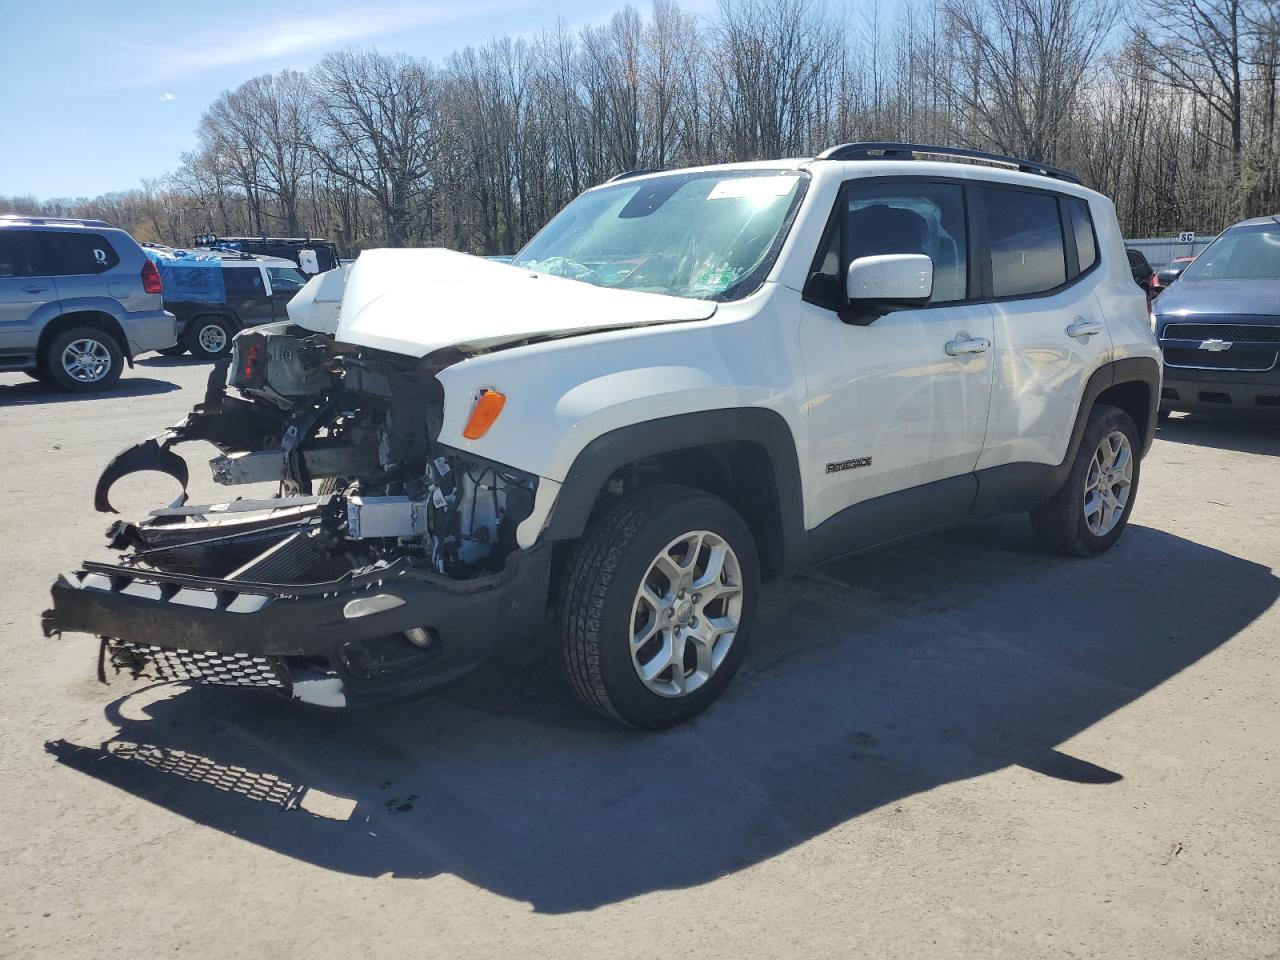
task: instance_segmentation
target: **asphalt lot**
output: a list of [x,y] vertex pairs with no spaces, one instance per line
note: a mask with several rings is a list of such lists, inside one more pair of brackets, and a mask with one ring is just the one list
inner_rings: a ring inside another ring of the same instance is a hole
[[[375,711],[327,715],[251,692],[96,682],[93,638],[42,639],[38,622],[54,574],[88,556],[107,557],[90,491],[111,454],[179,419],[202,392],[207,367],[157,358],[142,361],[110,397],[64,397],[18,375],[0,374],[1,528],[5,536],[0,645],[9,660],[0,680],[0,957],[573,957],[1280,957],[1280,561],[1280,425],[1176,419],[1159,432],[1129,529],[1112,553],[1088,562],[1044,554],[1021,516],[976,524],[826,566],[768,587],[753,651],[726,698],[699,721],[662,735],[625,734],[579,709],[550,669],[474,680],[433,698]],[[167,480],[128,479],[115,500],[141,510],[172,499]],[[217,493],[189,446],[197,498]]]

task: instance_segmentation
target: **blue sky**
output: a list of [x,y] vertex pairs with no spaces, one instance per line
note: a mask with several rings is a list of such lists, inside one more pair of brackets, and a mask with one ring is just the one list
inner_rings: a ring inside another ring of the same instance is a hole
[[[623,0],[558,0],[553,5],[524,0],[390,0],[273,4],[237,0],[127,2],[123,0],[44,0],[0,0],[0,127],[5,145],[0,151],[0,195],[34,195],[39,198],[90,196],[139,186],[140,180],[174,170],[183,151],[191,149],[200,113],[219,93],[259,73],[311,67],[326,51],[350,45],[370,46],[438,59],[463,46],[482,43],[495,35],[532,35],[561,16],[574,26],[602,22],[624,5]],[[680,5],[691,12],[711,12],[713,0],[690,0]],[[647,12],[647,0],[635,5]]]

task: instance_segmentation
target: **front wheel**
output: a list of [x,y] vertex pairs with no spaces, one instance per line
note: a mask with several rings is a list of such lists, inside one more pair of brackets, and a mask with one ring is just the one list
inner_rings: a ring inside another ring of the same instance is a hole
[[1131,417],[1122,409],[1098,404],[1090,413],[1074,463],[1064,485],[1054,497],[1031,513],[1032,526],[1045,544],[1056,551],[1069,556],[1088,557],[1109,549],[1121,535],[1134,505],[1140,474],[1138,430]]
[[576,547],[564,575],[559,604],[561,653],[564,669],[581,700],[598,712],[636,728],[659,729],[678,724],[701,712],[719,697],[742,662],[754,618],[760,579],[757,553],[749,528],[733,508],[715,496],[685,487],[661,484],[630,494],[592,525]]

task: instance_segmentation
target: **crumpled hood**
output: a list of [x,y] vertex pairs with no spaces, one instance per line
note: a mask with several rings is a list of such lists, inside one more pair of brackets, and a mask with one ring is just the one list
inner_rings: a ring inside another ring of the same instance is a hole
[[707,319],[716,311],[714,302],[598,287],[584,282],[532,272],[490,260],[443,249],[383,249],[364,251],[348,270],[337,321],[336,340],[419,358],[443,347],[490,347],[538,336],[557,336],[598,330]]

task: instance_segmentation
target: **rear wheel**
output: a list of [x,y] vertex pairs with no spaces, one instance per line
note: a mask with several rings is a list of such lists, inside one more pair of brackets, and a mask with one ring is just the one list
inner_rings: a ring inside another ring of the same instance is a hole
[[73,392],[93,392],[107,389],[119,379],[123,365],[123,353],[113,337],[99,329],[91,327],[74,327],[56,335],[49,341],[40,360],[42,371],[52,383],[65,390]]
[[198,359],[213,361],[221,358],[230,353],[232,339],[236,331],[233,322],[224,317],[210,315],[194,318],[184,334],[182,346]]
[[646,488],[624,499],[593,524],[576,547],[565,572],[559,607],[562,663],[575,690],[587,705],[607,716],[633,726],[658,729],[684,722],[718,699],[742,661],[754,618],[760,570],[754,542],[744,520],[723,500],[700,491],[667,484]]
[[1092,556],[1110,548],[1123,532],[1134,504],[1140,476],[1139,443],[1137,428],[1128,413],[1114,407],[1099,404],[1091,412],[1072,468],[1063,486],[1053,498],[1031,513],[1033,528],[1048,547],[1066,555],[1080,557]]

